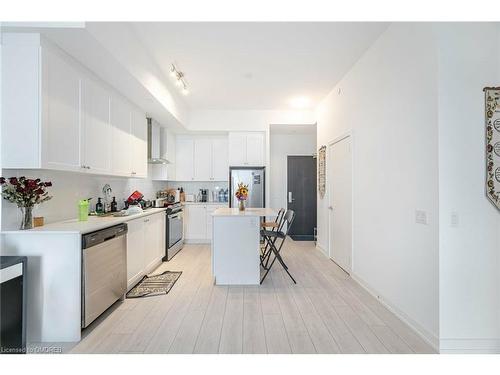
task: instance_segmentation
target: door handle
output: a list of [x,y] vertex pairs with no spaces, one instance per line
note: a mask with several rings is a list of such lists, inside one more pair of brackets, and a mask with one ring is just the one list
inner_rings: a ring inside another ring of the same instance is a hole
[[333,210],[333,207],[332,206],[328,206],[329,211],[330,210]]
[[288,203],[291,203],[296,199],[292,197],[292,192],[288,192]]

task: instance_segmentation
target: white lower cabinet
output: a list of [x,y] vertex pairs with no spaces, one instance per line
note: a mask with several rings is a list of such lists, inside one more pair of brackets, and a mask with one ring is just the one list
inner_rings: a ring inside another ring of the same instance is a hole
[[221,204],[202,204],[193,204],[185,205],[184,210],[184,225],[185,241],[193,243],[210,243],[212,236],[212,218],[211,214],[217,209],[223,207],[227,207],[227,205]]
[[160,263],[165,251],[165,215],[163,212],[132,220],[127,222],[128,227],[127,240],[127,285],[129,289],[146,274],[150,272]]

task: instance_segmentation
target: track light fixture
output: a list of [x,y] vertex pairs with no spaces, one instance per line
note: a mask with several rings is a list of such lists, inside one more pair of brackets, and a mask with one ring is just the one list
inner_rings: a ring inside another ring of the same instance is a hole
[[170,73],[171,77],[175,80],[175,84],[182,89],[182,94],[186,95],[190,92],[189,91],[187,87],[187,84],[184,77],[184,73],[178,70],[174,64],[171,64]]

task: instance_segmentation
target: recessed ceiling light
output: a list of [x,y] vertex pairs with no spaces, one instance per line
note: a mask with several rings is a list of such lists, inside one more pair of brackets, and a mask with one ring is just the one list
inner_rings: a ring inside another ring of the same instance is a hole
[[305,96],[297,96],[299,97],[292,98],[290,101],[290,105],[292,108],[299,109],[303,109],[308,108],[311,106],[312,102],[310,98]]

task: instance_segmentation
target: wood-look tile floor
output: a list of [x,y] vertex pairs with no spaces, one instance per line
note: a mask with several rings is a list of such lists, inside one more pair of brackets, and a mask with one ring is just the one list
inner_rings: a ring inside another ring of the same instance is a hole
[[210,250],[209,245],[188,245],[169,262],[161,265],[156,272],[182,270],[183,274],[168,295],[125,300],[114,305],[84,332],[82,341],[72,348],[71,353],[434,353],[433,349],[407,326],[350,278],[342,270],[315,248],[312,242],[295,242],[288,238],[283,254],[290,270],[298,283],[294,285],[277,262],[262,286],[215,286],[211,277]]

